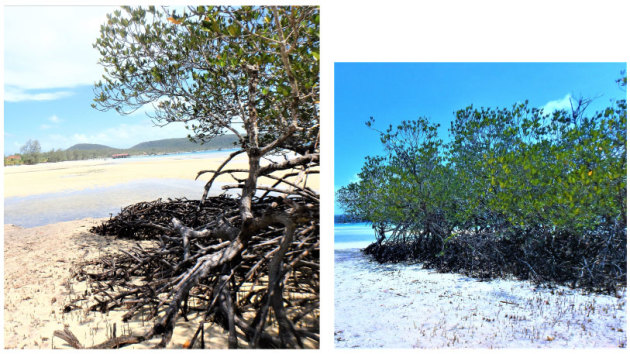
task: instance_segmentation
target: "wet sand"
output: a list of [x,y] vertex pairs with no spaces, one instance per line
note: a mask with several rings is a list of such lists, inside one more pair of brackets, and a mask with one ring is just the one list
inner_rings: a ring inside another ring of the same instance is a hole
[[[199,199],[202,195],[205,182],[180,179],[145,179],[111,186],[97,187],[74,191],[66,191],[21,197],[12,197],[4,199],[4,211],[5,223],[19,225],[25,227],[34,227],[59,222],[81,219],[87,217],[106,217],[117,214],[122,207],[143,201],[149,201],[158,199],[177,198]],[[221,183],[217,183],[210,192],[211,196],[223,192],[220,188]]]
[[[4,198],[34,195],[109,186],[146,179],[179,179],[193,181],[200,170],[209,170],[217,168],[230,153],[211,154],[196,158],[184,158],[176,155],[142,159],[121,159],[117,160],[107,159],[61,162],[40,164],[29,166],[11,166],[4,169],[5,185]],[[233,169],[242,169],[247,168],[247,161],[245,155],[241,155],[231,161],[226,168]],[[319,189],[319,174],[309,176],[309,184],[312,188]],[[217,178],[217,182],[234,183],[233,179],[228,174]],[[199,178],[203,181],[207,181],[212,175],[204,174]],[[260,183],[269,185],[271,180],[261,179]]]
[[[63,341],[52,336],[53,332],[68,327],[86,347],[106,341],[112,326],[116,322],[118,335],[143,333],[147,324],[140,321],[121,323],[122,312],[111,312],[106,315],[98,313],[84,313],[81,309],[64,314],[63,309],[68,301],[84,291],[79,284],[68,283],[73,267],[85,260],[96,258],[108,253],[113,253],[132,246],[129,241],[95,235],[87,231],[103,219],[83,218],[82,219],[26,228],[9,224],[4,224],[4,283],[5,295],[4,310],[5,348],[69,348]],[[216,169],[229,153],[222,153],[206,157],[184,158],[178,155],[144,159],[75,161],[27,166],[12,166],[4,169],[5,185],[5,207],[10,208],[12,201],[18,200],[24,213],[30,210],[36,218],[41,208],[57,208],[70,215],[92,203],[98,204],[116,194],[127,199],[119,207],[143,200],[150,200],[147,195],[133,189],[125,189],[120,186],[144,186],[149,181],[169,197],[182,197],[178,189],[168,187],[169,183],[177,185],[183,180],[188,188],[203,186],[197,182],[193,182],[200,169]],[[185,341],[191,337],[199,323],[190,317],[191,321],[178,323],[169,348],[181,348]],[[215,326],[206,330],[206,347],[227,348],[227,338],[222,329]],[[233,161],[227,168],[243,168],[247,166],[245,157]],[[319,189],[319,175],[311,175],[307,184],[314,189]],[[217,179],[218,184],[234,183],[228,175]],[[146,348],[158,342],[158,338],[144,344],[131,347]],[[202,177],[204,182],[211,177],[208,173]],[[46,204],[41,199],[55,197]],[[260,184],[270,184],[270,180],[261,180]]]
[[[229,154],[229,152],[215,152],[192,157],[177,155],[143,158],[74,161],[26,166],[11,166],[4,169],[5,185],[5,222],[27,227],[39,226],[51,223],[74,220],[89,217],[105,217],[118,212],[122,207],[139,202],[153,200],[160,198],[181,198],[198,199],[202,197],[204,184],[212,177],[210,173],[202,175],[198,180],[194,180],[199,170],[215,170]],[[235,183],[230,175],[223,175],[216,180],[209,195],[216,195],[222,192],[221,186]],[[225,167],[229,169],[245,169],[247,165],[245,157],[238,157]],[[308,186],[314,189],[319,189],[319,174],[313,174],[308,177]],[[261,178],[258,184],[270,186],[275,180]],[[245,177],[242,173],[236,177]]]

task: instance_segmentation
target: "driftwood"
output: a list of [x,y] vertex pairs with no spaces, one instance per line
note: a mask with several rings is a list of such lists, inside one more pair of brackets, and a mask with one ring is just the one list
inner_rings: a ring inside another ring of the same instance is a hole
[[[74,280],[89,282],[89,294],[68,305],[70,309],[78,308],[77,303],[88,303],[88,310],[105,312],[117,309],[129,309],[123,317],[125,321],[147,313],[153,324],[142,334],[109,339],[93,348],[116,348],[145,341],[157,336],[163,338],[157,347],[165,347],[170,342],[177,319],[181,316],[185,319],[192,313],[202,314],[205,319],[187,345],[203,345],[203,327],[213,321],[227,330],[229,347],[236,348],[240,339],[253,348],[285,348],[318,347],[319,338],[319,205],[317,200],[300,197],[267,196],[263,199],[255,199],[252,209],[257,221],[244,228],[233,226],[241,224],[237,200],[221,196],[199,201],[182,199],[135,204],[123,209],[119,215],[94,228],[94,232],[141,240],[153,240],[153,247],[136,246],[113,257],[107,257],[81,264],[75,271]],[[76,348],[83,347],[67,328],[54,334]]]

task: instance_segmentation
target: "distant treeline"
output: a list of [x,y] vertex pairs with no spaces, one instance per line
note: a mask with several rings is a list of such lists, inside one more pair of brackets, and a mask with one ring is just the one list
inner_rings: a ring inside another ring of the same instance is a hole
[[334,223],[339,224],[347,223],[351,223],[366,222],[366,220],[363,220],[359,218],[354,217],[350,215],[342,214],[338,215],[334,215]]
[[28,164],[33,164],[47,162],[54,162],[103,158],[108,158],[115,154],[125,153],[130,155],[161,154],[212,150],[231,149],[235,147],[234,143],[238,140],[234,135],[227,135],[223,136],[219,136],[203,144],[192,142],[186,138],[165,139],[140,143],[128,149],[119,149],[97,144],[77,144],[67,149],[53,149],[47,152],[42,152],[38,140],[30,140],[21,148],[21,153],[5,157],[4,162],[5,166],[11,165]]

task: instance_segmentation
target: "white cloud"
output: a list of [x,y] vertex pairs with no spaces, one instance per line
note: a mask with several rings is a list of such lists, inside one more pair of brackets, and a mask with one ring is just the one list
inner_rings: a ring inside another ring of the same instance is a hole
[[27,91],[22,89],[10,86],[5,86],[4,100],[7,102],[35,101],[42,101],[55,100],[61,98],[67,97],[72,95],[73,93],[69,91],[60,91],[40,93],[27,92]]
[[547,102],[542,108],[544,113],[547,114],[551,114],[555,111],[558,110],[571,110],[571,98],[572,100],[571,94],[567,94],[564,98]]
[[59,124],[62,120],[57,116],[55,115],[53,115],[46,120],[54,124],[45,123],[41,124],[40,127],[41,130],[48,130],[54,127]]
[[[58,98],[55,93],[37,94],[29,93],[30,90],[74,87],[80,85],[91,85],[100,78],[103,69],[97,64],[99,53],[92,46],[99,35],[100,25],[106,21],[106,14],[112,11],[113,7],[85,6],[6,6],[5,11],[5,44],[4,48],[5,58],[5,89],[13,101],[18,100],[36,99],[40,100]],[[15,91],[11,93],[11,86]]]

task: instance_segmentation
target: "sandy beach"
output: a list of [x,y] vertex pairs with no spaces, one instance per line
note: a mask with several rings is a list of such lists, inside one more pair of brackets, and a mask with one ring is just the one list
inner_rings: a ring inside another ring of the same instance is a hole
[[483,281],[457,274],[444,274],[425,269],[419,264],[379,264],[368,259],[357,248],[335,249],[335,347],[340,348],[576,348],[608,348],[627,347],[626,290],[616,296],[584,294],[579,291],[561,287],[555,289],[539,288],[528,282],[506,279]]
[[[53,348],[53,331],[63,329],[65,325],[71,325],[72,319],[63,314],[64,303],[71,297],[71,291],[67,281],[72,268],[80,261],[98,256],[102,252],[111,251],[112,247],[120,247],[124,242],[94,235],[88,232],[89,228],[97,224],[99,219],[86,219],[26,229],[12,225],[4,225],[4,288],[5,292],[4,311],[5,348]],[[62,346],[59,340],[56,347]]]
[[[79,309],[64,314],[64,308],[70,300],[85,291],[81,284],[68,281],[75,266],[83,261],[97,258],[104,255],[131,248],[135,242],[92,234],[88,230],[103,219],[83,219],[32,228],[22,228],[12,225],[4,225],[5,274],[4,285],[5,292],[4,315],[4,338],[5,348],[37,348],[41,349],[60,348],[70,348],[65,342],[52,336],[55,330],[70,329],[84,346],[94,345],[109,339],[108,334],[116,323],[118,335],[132,333],[137,334],[142,333],[147,324],[138,321],[121,322],[121,318],[125,311],[113,311],[106,315],[95,312],[86,313]],[[189,322],[179,321],[172,340],[168,348],[181,348],[185,342],[197,328],[198,323],[193,317]],[[227,335],[220,327],[214,326],[206,331],[205,342],[217,348],[227,348]],[[159,342],[159,338],[131,348],[148,348]]]
[[[101,159],[40,164],[29,166],[11,166],[4,169],[5,183],[4,198],[34,195],[116,185],[132,181],[148,179],[179,179],[193,181],[200,170],[209,170],[217,168],[224,160],[228,153],[216,153],[208,157],[186,158],[175,155],[160,157],[140,159]],[[247,159],[243,153],[229,163],[226,169],[240,169],[247,168]],[[308,183],[312,188],[319,189],[319,175],[314,174],[309,177]],[[217,178],[217,182],[234,182],[228,174]],[[205,174],[199,178],[205,182],[210,178],[212,174]],[[259,179],[260,184],[269,184],[271,180],[267,179]]]
[[[223,160],[224,156],[198,159],[183,159],[172,156],[154,158],[138,159],[120,159],[116,160],[108,159],[100,159],[76,161],[70,161],[32,165],[12,166],[4,169],[5,181],[5,198],[10,197],[34,195],[115,185],[136,180],[141,180],[151,178],[165,178],[194,180],[199,170],[210,169],[219,165]],[[232,166],[237,169],[246,166],[245,158],[234,159]],[[228,181],[229,177],[220,179],[224,181]]]
[[[83,291],[80,284],[68,282],[72,269],[80,262],[131,247],[131,242],[92,234],[88,230],[106,218],[83,217],[70,221],[49,223],[41,226],[32,227],[4,224],[4,288],[5,292],[4,313],[4,348],[69,348],[63,341],[52,336],[54,331],[68,327],[86,347],[106,340],[113,324],[117,324],[118,335],[136,333],[148,324],[139,322],[123,323],[119,320],[123,314],[114,312],[107,315],[96,313],[85,313],[81,310],[64,313],[64,308],[68,301]],[[34,218],[46,210],[59,209],[69,215],[84,215],[89,204],[98,204],[105,200],[109,203],[119,203],[118,208],[147,199],[154,194],[143,193],[142,189],[157,190],[169,197],[181,197],[178,185],[187,183],[187,190],[198,190],[196,198],[201,197],[203,184],[211,175],[205,175],[202,182],[191,184],[200,169],[215,169],[223,160],[227,153],[207,157],[183,158],[176,155],[144,159],[75,161],[29,166],[13,166],[4,169],[5,223],[8,209],[14,206],[6,201],[19,200],[21,209],[13,209],[17,213],[29,213]],[[189,322],[182,322],[177,326],[169,348],[180,348],[197,328],[199,322],[192,318]],[[221,328],[215,327],[206,330],[206,345],[218,348],[227,348],[227,337]],[[228,168],[246,168],[246,159],[238,158]],[[312,175],[307,185],[319,190],[319,175]],[[151,347],[159,338],[144,344],[131,347],[142,348]],[[49,219],[43,218],[40,223],[59,219],[59,215],[52,215]],[[230,177],[220,178],[220,183],[231,183]]]
[[[203,193],[204,184],[212,177],[210,173],[203,175],[195,181],[198,171],[216,169],[229,153],[224,151],[194,155],[172,155],[144,158],[139,158],[74,161],[26,166],[11,166],[4,169],[5,183],[5,223],[31,227],[90,217],[105,217],[119,212],[122,207],[139,202],[158,199],[177,198],[199,199]],[[223,185],[236,183],[229,175],[222,175],[213,185],[210,195],[221,194]],[[242,169],[247,167],[246,157],[237,157],[225,169]],[[311,174],[307,180],[308,187],[319,190],[319,174]],[[259,178],[259,185],[271,185],[276,181],[266,178]],[[235,175],[240,178],[244,176],[242,173]],[[264,160],[263,165],[270,163]]]

